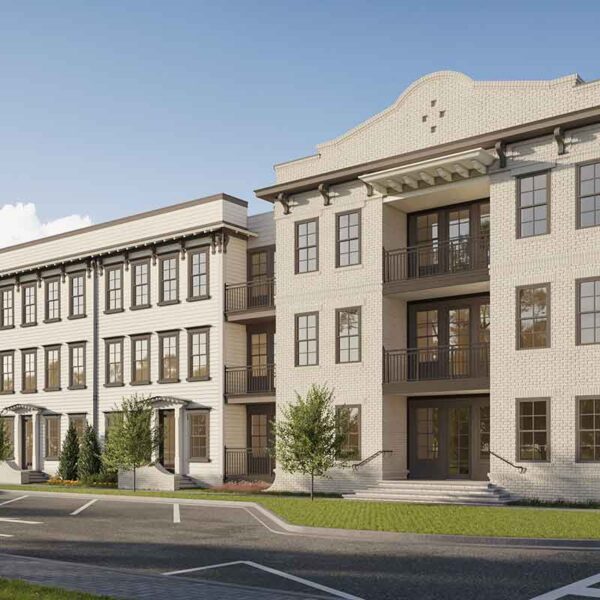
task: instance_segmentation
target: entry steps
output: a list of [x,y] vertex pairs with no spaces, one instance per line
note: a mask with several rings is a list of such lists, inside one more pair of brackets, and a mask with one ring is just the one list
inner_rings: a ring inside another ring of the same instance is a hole
[[33,484],[41,483],[45,483],[49,478],[47,474],[41,471],[28,471],[28,483]]
[[344,494],[343,497],[350,500],[366,500],[384,502],[443,504],[486,505],[502,505],[517,499],[504,489],[484,481],[458,480],[444,480],[440,481],[426,480],[380,480],[377,484],[350,494]]
[[177,475],[178,479],[179,479],[178,484],[178,489],[189,489],[199,487],[195,480],[190,477],[186,475]]

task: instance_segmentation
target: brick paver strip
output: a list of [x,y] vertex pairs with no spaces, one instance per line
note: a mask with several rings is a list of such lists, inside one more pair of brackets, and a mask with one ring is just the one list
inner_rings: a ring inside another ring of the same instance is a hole
[[274,590],[270,591],[218,583],[209,583],[156,575],[140,574],[113,569],[73,563],[5,554],[0,554],[0,577],[11,579],[18,579],[37,584],[125,599],[162,600],[238,600],[296,600],[322,597]]

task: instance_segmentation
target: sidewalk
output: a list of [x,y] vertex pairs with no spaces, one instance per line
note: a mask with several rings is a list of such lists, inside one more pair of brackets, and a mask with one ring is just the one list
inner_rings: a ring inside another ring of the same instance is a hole
[[289,600],[324,598],[318,596],[216,583],[209,583],[159,575],[139,574],[101,567],[5,554],[0,554],[0,577],[11,579],[19,579],[32,583],[123,599],[168,600]]

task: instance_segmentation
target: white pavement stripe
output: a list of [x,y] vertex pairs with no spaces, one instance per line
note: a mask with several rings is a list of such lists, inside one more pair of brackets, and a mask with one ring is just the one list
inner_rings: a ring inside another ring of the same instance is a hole
[[23,524],[43,524],[43,522],[35,521],[22,520],[10,518],[0,518],[0,522],[16,523]]
[[20,500],[24,499],[28,497],[29,496],[26,495],[22,496],[5,501],[0,503],[0,506],[4,506]]
[[9,534],[0,534],[0,537],[5,538],[10,538],[14,537],[13,535]]
[[181,523],[180,509],[180,505],[176,503],[174,504],[173,505],[173,523]]
[[79,514],[94,504],[99,500],[97,499],[93,499],[71,513],[70,514],[71,516],[75,516]]
[[571,596],[578,596],[584,598],[600,598],[600,588],[591,588],[590,586],[600,583],[600,574],[595,575],[590,577],[576,582],[541,595],[537,596],[530,600],[557,600]]
[[279,570],[268,567],[252,561],[234,561],[232,562],[222,563],[200,567],[177,571],[162,573],[166,576],[170,576],[212,569],[237,565],[246,565],[271,574],[284,578],[327,593],[345,600],[365,600],[361,598],[314,582],[309,580],[292,575]]

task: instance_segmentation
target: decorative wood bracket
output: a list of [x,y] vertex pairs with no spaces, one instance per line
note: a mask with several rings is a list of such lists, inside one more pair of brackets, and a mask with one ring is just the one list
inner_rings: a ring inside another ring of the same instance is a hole
[[87,274],[87,278],[89,279],[91,278],[92,270],[94,267],[93,263],[95,262],[92,260],[88,260],[86,266]]
[[157,263],[157,250],[156,245],[152,245],[151,249],[152,253],[152,264],[154,267]]
[[553,132],[553,136],[557,145],[559,155],[562,155],[566,153],[566,146],[564,134],[564,130],[560,127],[556,127]]
[[331,203],[331,199],[329,191],[329,185],[324,183],[322,183],[318,186],[318,190],[321,195],[323,199],[323,205],[328,207]]
[[502,141],[498,141],[495,145],[495,149],[498,155],[500,168],[504,169],[507,165],[506,144]]
[[187,249],[186,248],[183,240],[182,239],[180,246],[181,262],[185,261]]
[[125,271],[128,271],[129,269],[130,260],[129,259],[129,254],[126,250],[124,253],[124,261]]
[[20,292],[21,286],[21,280],[19,276],[16,276],[16,291],[19,292]]
[[95,261],[95,264],[99,275],[102,276],[104,272],[104,269],[103,262],[102,258],[98,257]]
[[288,198],[288,195],[282,192],[280,192],[277,197],[277,201],[281,203],[283,210],[284,215],[286,215],[290,214],[290,206]]
[[373,187],[370,183],[364,182],[363,182],[366,188],[366,191],[367,197],[371,197],[372,196],[374,192],[374,188]]
[[38,288],[41,289],[42,287],[42,278],[41,271],[38,271],[37,274],[37,278]]
[[61,277],[62,283],[65,283],[66,279],[66,270],[64,264],[61,268]]

